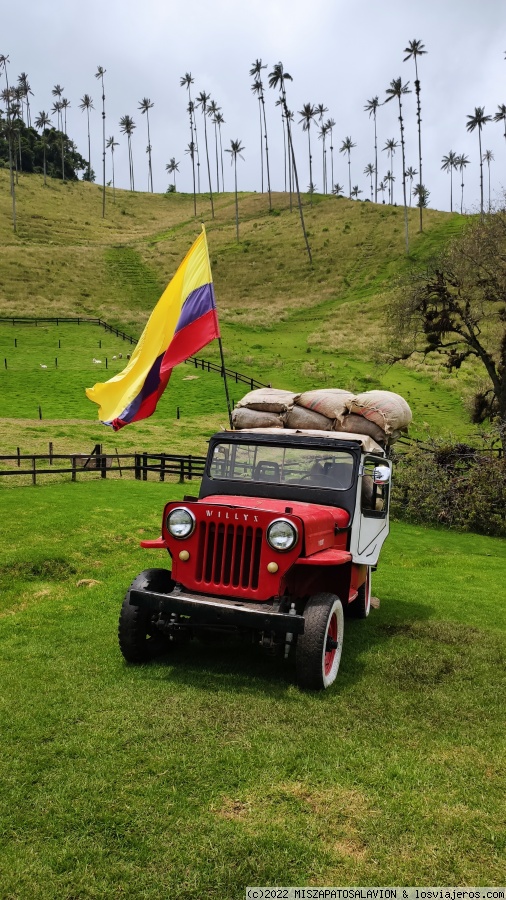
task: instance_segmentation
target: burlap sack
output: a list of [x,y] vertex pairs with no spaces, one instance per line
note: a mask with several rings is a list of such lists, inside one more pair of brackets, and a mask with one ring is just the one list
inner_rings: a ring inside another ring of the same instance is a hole
[[357,414],[348,414],[343,416],[340,420],[335,421],[334,430],[340,432],[348,432],[358,434],[365,434],[370,436],[379,444],[383,445],[387,442],[387,437],[384,431],[376,423],[365,418]]
[[232,424],[235,429],[268,428],[273,427],[283,427],[283,419],[281,416],[271,412],[264,412],[244,407],[242,408],[235,408],[232,413]]
[[346,402],[353,399],[353,394],[347,390],[329,388],[303,392],[296,401],[296,405],[306,408],[325,416],[330,419],[335,419],[346,413]]
[[250,409],[265,412],[284,413],[292,406],[299,395],[289,391],[279,389],[265,388],[261,388],[252,391],[247,394],[237,403],[237,407]]
[[335,421],[319,413],[301,406],[295,405],[288,412],[285,417],[285,427],[295,429],[313,429],[331,431]]
[[403,397],[393,392],[378,390],[373,390],[358,395],[345,402],[346,410],[350,413],[356,413],[379,426],[389,436],[392,432],[406,430],[413,417],[409,406]]

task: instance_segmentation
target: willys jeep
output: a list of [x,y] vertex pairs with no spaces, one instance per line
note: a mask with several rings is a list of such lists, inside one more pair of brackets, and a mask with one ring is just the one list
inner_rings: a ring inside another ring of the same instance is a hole
[[142,547],[167,551],[173,566],[145,570],[133,581],[124,599],[119,622],[119,645],[127,662],[142,663],[163,652],[170,642],[227,634],[247,635],[263,647],[295,657],[297,682],[302,689],[327,689],[336,679],[341,657],[345,614],[364,619],[370,614],[371,576],[389,529],[389,496],[391,464],[382,448],[366,435],[316,431],[299,431],[281,428],[218,432],[211,439],[199,497],[168,503],[164,508],[160,538],[141,541]]

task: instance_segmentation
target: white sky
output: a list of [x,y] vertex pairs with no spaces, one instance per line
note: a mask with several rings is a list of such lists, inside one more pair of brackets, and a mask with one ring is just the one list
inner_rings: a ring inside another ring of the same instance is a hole
[[[71,103],[66,129],[87,159],[86,115],[78,107],[84,92],[93,97],[91,163],[101,181],[101,105],[99,84],[94,76],[99,64],[106,68],[106,134],[120,142],[115,155],[117,187],[129,187],[127,144],[119,129],[119,117],[129,113],[137,125],[133,140],[136,189],[147,190],[146,119],[137,108],[144,96],[155,102],[150,114],[154,191],[165,191],[170,179],[164,167],[172,156],[180,163],[177,188],[192,191],[190,157],[184,153],[190,139],[186,92],[178,83],[186,71],[192,73],[194,95],[205,89],[218,102],[224,116],[223,145],[229,148],[231,139],[240,139],[246,151],[238,164],[239,190],[261,190],[258,109],[249,71],[257,57],[268,65],[264,73],[273,190],[283,190],[283,135],[276,91],[267,88],[267,74],[279,60],[294,79],[287,87],[289,107],[297,113],[304,103],[324,103],[337,124],[334,133],[334,180],[348,186],[346,155],[337,151],[347,135],[358,145],[352,152],[352,184],[362,188],[362,200],[369,196],[368,180],[362,171],[374,159],[373,123],[363,107],[376,94],[382,102],[391,80],[400,76],[414,91],[405,98],[406,164],[418,169],[418,155],[413,60],[403,63],[404,49],[413,38],[423,41],[428,54],[418,59],[421,86],[423,179],[430,191],[430,206],[449,210],[451,177],[441,170],[441,158],[451,150],[468,155],[470,163],[465,172],[464,206],[472,212],[479,203],[479,167],[478,132],[466,133],[467,115],[480,105],[492,116],[506,100],[506,1],[502,0],[349,0],[196,0],[186,4],[172,0],[87,0],[85,4],[69,0],[26,0],[22,7],[4,3],[0,52],[10,56],[9,79],[12,84],[22,71],[27,72],[34,95],[30,101],[34,115],[53,106],[52,87],[59,82]],[[492,150],[495,159],[491,166],[492,196],[498,198],[506,184],[506,145],[503,122],[484,126],[482,150]],[[400,140],[396,99],[378,111],[378,144],[381,149],[389,138]],[[306,135],[298,124],[293,132],[302,188],[307,188],[309,177]],[[321,143],[313,132],[314,183],[322,190]],[[394,158],[394,201],[402,202],[401,147]],[[201,113],[197,113],[203,191],[207,185]],[[234,189],[229,154],[225,158],[225,189]],[[391,167],[386,152],[379,152],[379,178]],[[460,176],[454,173],[454,207],[460,208]],[[213,128],[209,129],[211,157],[214,161]],[[488,195],[487,170],[485,166],[485,199]],[[111,177],[109,155],[107,179]]]

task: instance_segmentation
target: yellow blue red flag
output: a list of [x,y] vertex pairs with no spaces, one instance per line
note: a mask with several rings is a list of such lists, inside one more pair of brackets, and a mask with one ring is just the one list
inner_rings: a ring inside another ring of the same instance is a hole
[[86,390],[87,397],[99,405],[99,419],[116,431],[128,424],[151,416],[169,380],[173,368],[214,339],[220,337],[205,229],[203,229],[156,305],[126,368],[105,383],[98,383]]

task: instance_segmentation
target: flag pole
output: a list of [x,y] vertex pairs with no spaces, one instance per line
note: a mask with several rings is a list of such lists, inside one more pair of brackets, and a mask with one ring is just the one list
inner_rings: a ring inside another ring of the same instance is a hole
[[222,370],[222,374],[224,381],[225,390],[227,405],[230,428],[233,430],[232,413],[227,380],[223,351],[221,336],[217,338],[218,340],[220,351],[221,362]]

